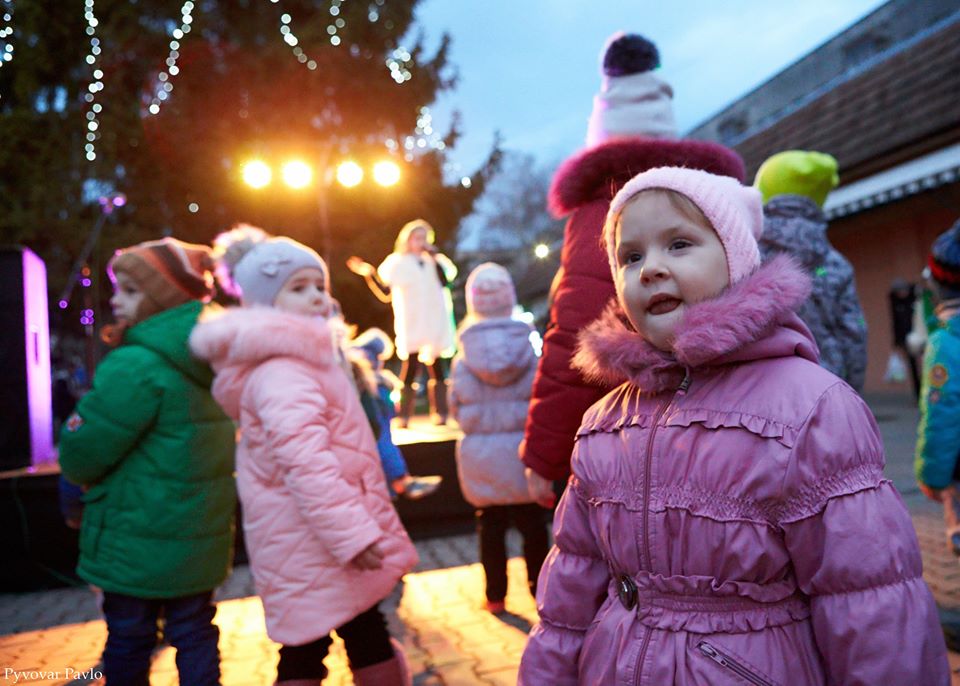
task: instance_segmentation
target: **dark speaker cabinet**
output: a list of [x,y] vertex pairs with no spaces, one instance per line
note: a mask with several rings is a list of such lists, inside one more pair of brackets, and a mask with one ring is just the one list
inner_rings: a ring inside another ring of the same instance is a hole
[[26,247],[0,247],[0,472],[48,462],[54,460],[52,416],[49,325],[45,262]]

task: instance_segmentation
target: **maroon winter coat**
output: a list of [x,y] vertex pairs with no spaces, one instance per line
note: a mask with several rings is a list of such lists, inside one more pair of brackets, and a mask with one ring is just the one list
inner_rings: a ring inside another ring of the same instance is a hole
[[601,233],[610,202],[618,190],[636,174],[660,166],[686,166],[743,180],[745,171],[742,160],[734,151],[715,143],[689,140],[671,140],[632,137],[611,140],[576,154],[561,165],[551,184],[549,203],[551,211],[557,216],[572,215],[566,224],[559,279],[556,283],[543,350],[533,387],[530,407],[520,451],[523,462],[546,479],[556,480],[567,479],[575,435],[585,411],[611,389],[587,382],[570,365],[578,333],[598,317],[615,293],[606,252],[601,243]]

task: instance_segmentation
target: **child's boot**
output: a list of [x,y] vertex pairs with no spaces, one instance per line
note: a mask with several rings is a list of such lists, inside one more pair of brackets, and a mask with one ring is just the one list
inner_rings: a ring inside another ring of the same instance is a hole
[[428,476],[409,476],[405,482],[402,494],[405,498],[412,500],[419,500],[433,494],[438,489],[442,482],[443,477],[439,475],[432,475]]
[[434,423],[438,425],[443,425],[447,423],[448,415],[446,385],[445,381],[439,381],[431,379],[428,383],[428,390],[431,409]]
[[415,405],[417,388],[415,384],[404,385],[401,391],[401,396],[399,404],[397,408],[397,415],[400,428],[407,428]]

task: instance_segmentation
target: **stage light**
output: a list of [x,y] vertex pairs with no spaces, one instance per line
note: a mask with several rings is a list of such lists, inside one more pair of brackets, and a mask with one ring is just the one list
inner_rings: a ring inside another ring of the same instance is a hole
[[357,185],[363,180],[363,169],[355,162],[349,160],[338,165],[336,172],[337,181],[342,185],[349,188]]
[[310,166],[301,160],[293,160],[284,164],[282,171],[282,176],[285,183],[290,187],[296,189],[304,188],[311,183],[313,176],[313,172]]
[[266,186],[271,182],[272,174],[270,167],[264,162],[260,160],[254,160],[244,164],[242,168],[242,176],[245,183],[253,188],[258,189]]
[[374,180],[380,185],[386,187],[392,186],[399,182],[401,174],[399,166],[393,162],[386,159],[375,164],[373,170]]
[[544,259],[549,256],[550,252],[550,247],[543,243],[535,245],[534,252],[535,256],[539,259]]

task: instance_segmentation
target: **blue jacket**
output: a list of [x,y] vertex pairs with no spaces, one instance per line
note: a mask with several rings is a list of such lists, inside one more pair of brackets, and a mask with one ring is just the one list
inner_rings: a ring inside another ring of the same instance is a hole
[[915,458],[915,471],[918,481],[933,488],[942,488],[948,486],[954,478],[960,447],[960,316],[955,314],[939,327],[930,332],[925,354],[920,404],[921,414]]
[[390,396],[390,389],[384,385],[378,383],[377,390],[377,396],[374,400],[377,412],[377,420],[379,424],[379,432],[377,436],[377,447],[381,462],[388,484],[393,481],[407,474],[407,466],[404,458],[398,447],[394,444],[391,429],[391,420],[394,415],[393,405]]

